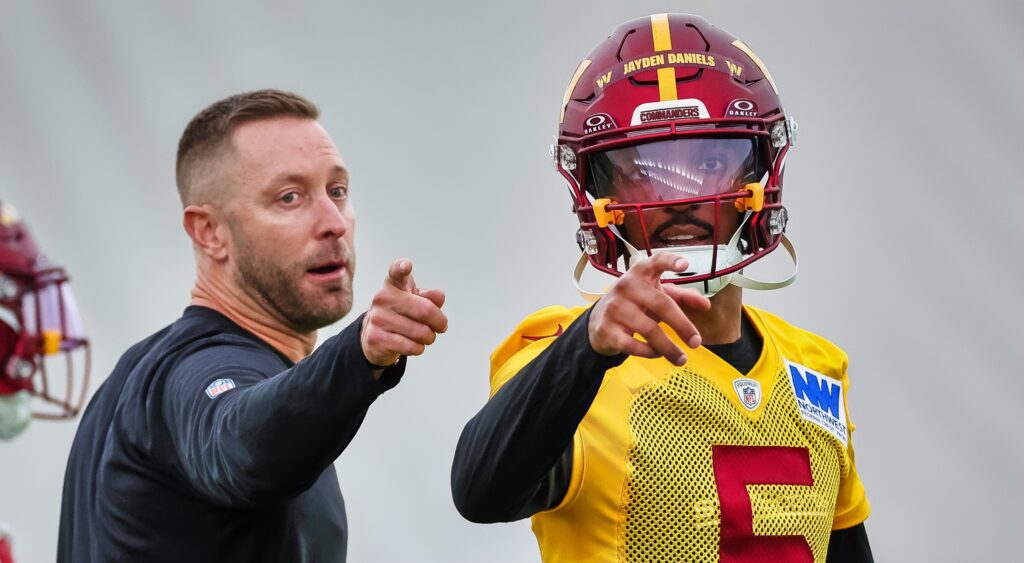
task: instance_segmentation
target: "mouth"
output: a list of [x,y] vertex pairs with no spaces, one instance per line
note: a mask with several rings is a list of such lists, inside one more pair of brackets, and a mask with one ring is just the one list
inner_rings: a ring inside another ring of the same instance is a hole
[[333,280],[341,277],[346,269],[348,264],[344,261],[330,261],[317,264],[306,271],[308,275],[317,280],[326,281]]
[[690,224],[675,224],[660,230],[652,237],[653,241],[661,246],[684,246],[707,245],[712,244],[712,235],[711,231],[696,225]]

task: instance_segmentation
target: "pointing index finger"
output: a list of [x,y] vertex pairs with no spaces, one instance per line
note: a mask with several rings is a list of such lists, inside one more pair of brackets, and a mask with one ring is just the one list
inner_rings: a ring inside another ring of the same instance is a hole
[[392,263],[389,268],[385,283],[402,290],[414,293],[416,292],[416,288],[414,280],[411,274],[413,265],[409,259],[401,258]]
[[666,252],[662,252],[643,260],[630,270],[639,270],[638,274],[644,277],[650,278],[654,280],[660,280],[662,273],[668,271],[682,272],[688,267],[688,262],[685,258]]

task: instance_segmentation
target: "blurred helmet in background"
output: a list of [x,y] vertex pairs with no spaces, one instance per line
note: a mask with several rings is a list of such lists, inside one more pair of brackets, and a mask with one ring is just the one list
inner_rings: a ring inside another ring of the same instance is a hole
[[48,261],[39,250],[26,225],[12,205],[0,201],[0,438],[9,439],[23,431],[32,418],[65,419],[76,416],[84,401],[88,385],[89,345],[83,333],[79,313],[64,270]]

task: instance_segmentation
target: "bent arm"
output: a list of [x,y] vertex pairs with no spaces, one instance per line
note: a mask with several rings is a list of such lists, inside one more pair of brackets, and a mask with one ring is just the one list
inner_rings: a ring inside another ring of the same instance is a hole
[[850,528],[831,531],[830,539],[825,563],[873,563],[873,558],[866,531],[865,525],[861,523]]
[[[404,359],[397,365],[387,369],[377,381],[359,343],[361,317],[301,362],[271,377],[266,376],[268,356],[229,346],[197,351],[173,370],[163,401],[165,420],[185,479],[196,492],[215,504],[246,507],[287,499],[307,489],[347,446],[359,428],[371,403],[383,392],[396,385],[404,370]],[[211,398],[204,390],[216,379],[231,379],[235,387]],[[231,348],[240,365],[231,363]],[[221,364],[211,360],[220,356]],[[258,361],[264,365],[245,365]]]
[[460,513],[469,520],[481,523],[516,520],[557,505],[564,496],[571,471],[573,436],[597,394],[606,371],[622,363],[627,356],[602,356],[593,351],[589,343],[588,330],[590,310],[574,321],[563,334],[505,384],[466,425],[460,437],[454,458],[451,480],[453,499]]

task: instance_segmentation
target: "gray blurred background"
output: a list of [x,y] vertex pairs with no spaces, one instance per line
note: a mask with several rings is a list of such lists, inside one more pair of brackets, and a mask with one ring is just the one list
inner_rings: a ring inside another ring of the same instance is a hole
[[[0,2],[0,198],[18,206],[49,255],[68,269],[94,351],[94,390],[128,346],[175,319],[188,302],[194,263],[172,178],[176,143],[187,121],[203,106],[228,94],[264,87],[290,88],[315,100],[352,173],[357,222],[356,312],[365,308],[394,257],[409,256],[419,285],[446,289],[451,329],[423,357],[411,360],[403,383],[376,402],[356,439],[337,462],[351,526],[349,561],[537,561],[538,551],[528,523],[484,526],[464,522],[452,506],[448,482],[451,459],[461,427],[488,397],[488,354],[523,316],[545,305],[579,303],[568,278],[577,253],[569,196],[547,157],[565,85],[582,56],[623,20],[663,11],[695,12],[744,39],[767,63],[802,134],[788,161],[785,196],[802,265],[797,285],[772,293],[747,292],[746,299],[836,341],[849,352],[858,465],[873,505],[868,530],[878,561],[1019,561],[1019,535],[1024,527],[1024,454],[1018,413],[1024,397],[1013,359],[1024,345],[1021,252],[1022,164],[1024,15],[1021,2],[859,2],[565,1],[470,2],[453,0],[366,2]],[[18,563],[53,561],[65,460],[77,424],[36,422],[13,443],[0,443],[0,520],[10,524]]]

